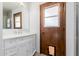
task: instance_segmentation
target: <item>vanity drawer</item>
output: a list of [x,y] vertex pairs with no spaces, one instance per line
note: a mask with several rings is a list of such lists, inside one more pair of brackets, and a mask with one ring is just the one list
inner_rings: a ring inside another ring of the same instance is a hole
[[18,38],[17,41],[19,43],[23,41],[24,41],[26,40],[22,38],[24,37],[20,38]]
[[6,49],[5,50],[5,56],[13,56],[17,54],[17,48],[15,47],[11,47]]
[[25,42],[31,38],[30,36],[26,37],[25,36],[17,39],[17,43],[20,43],[18,44],[23,43]]
[[26,41],[31,39],[35,39],[35,35],[31,35],[29,36],[23,37],[23,40],[27,40]]

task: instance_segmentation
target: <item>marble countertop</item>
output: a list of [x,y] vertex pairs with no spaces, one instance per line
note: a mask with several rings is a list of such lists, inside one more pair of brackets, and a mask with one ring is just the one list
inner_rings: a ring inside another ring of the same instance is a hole
[[21,37],[25,36],[34,35],[36,33],[21,33],[19,34],[11,34],[5,35],[4,33],[2,38],[4,39],[2,40],[8,39]]

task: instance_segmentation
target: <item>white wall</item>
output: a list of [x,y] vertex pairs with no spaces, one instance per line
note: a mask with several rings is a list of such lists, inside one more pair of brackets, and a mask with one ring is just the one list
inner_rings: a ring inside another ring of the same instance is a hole
[[4,54],[3,50],[3,46],[2,35],[2,29],[3,25],[2,27],[3,20],[2,22],[3,18],[3,14],[2,3],[0,1],[0,56]]
[[66,4],[66,55],[70,56],[74,56],[75,54],[75,45],[76,47],[75,43],[76,45],[75,40],[76,42],[75,35],[75,31],[76,33],[75,28],[76,27],[75,24],[76,24],[75,21],[75,11],[74,7],[75,9],[75,4],[72,2],[70,2]]
[[[74,10],[74,3],[72,2],[67,2],[66,7],[66,55],[69,56],[74,56],[75,54],[75,50],[74,52],[75,48],[74,50],[75,46],[75,35],[74,37],[75,33],[75,28],[74,30],[75,26],[75,21],[74,17],[75,19]],[[30,31],[32,32],[36,32],[37,36],[36,43],[36,48],[39,53],[40,51],[40,4],[42,3],[31,3],[30,6]]]
[[40,39],[39,41],[40,37],[40,11],[39,13],[40,10],[39,5],[40,4],[36,3],[32,2],[34,3],[30,3],[30,11],[29,9],[30,13],[30,32],[35,32],[37,34],[36,41],[36,45],[35,43],[36,47],[36,49],[39,53],[40,51]]

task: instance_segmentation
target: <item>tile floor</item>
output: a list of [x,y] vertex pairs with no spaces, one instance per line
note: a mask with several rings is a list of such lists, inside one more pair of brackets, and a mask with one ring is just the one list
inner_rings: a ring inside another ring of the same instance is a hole
[[34,56],[46,56],[46,55],[35,52]]

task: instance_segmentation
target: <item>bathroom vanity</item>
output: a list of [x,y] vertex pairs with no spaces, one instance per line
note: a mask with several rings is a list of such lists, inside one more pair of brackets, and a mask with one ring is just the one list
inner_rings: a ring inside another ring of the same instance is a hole
[[4,2],[3,5],[3,33],[2,37],[3,35],[2,42],[3,40],[3,45],[4,55],[7,56],[32,56],[35,52],[36,50],[35,45],[36,33],[35,35],[34,31],[30,31],[30,26],[29,11],[28,4],[23,2],[22,4],[24,5],[21,5],[21,3],[15,2],[9,2],[11,3]]
[[4,48],[3,47],[4,51],[4,55],[7,56],[32,56],[35,52],[36,51],[35,46],[35,35],[36,37],[35,33],[29,33],[25,34],[13,35],[9,35],[3,36]]

